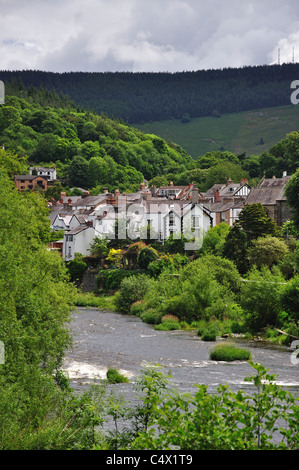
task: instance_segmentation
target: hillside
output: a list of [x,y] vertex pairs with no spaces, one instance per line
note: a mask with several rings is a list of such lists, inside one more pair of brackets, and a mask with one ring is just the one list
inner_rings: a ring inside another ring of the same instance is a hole
[[149,123],[135,123],[133,125],[143,132],[155,134],[166,140],[175,142],[181,146],[194,158],[203,155],[208,152],[221,151],[229,151],[236,154],[258,155],[267,151],[280,140],[285,138],[288,133],[299,130],[299,107],[295,105],[290,105],[281,107],[264,108],[238,113],[234,113],[223,115],[219,118],[211,117],[192,118],[189,122],[183,123],[179,120],[156,121]]
[[13,81],[17,83],[20,88],[25,87],[28,91],[31,86],[54,90],[58,95],[62,94],[67,95],[75,102],[77,106],[131,123],[136,123],[174,119],[180,119],[187,115],[193,118],[246,111],[261,108],[283,106],[290,104],[290,85],[292,81],[299,77],[299,64],[291,64],[255,66],[248,67],[173,73],[126,73],[122,72],[108,73],[73,72],[65,73],[54,73],[28,70],[24,71],[0,71],[0,80],[4,81],[6,85]]
[[[88,190],[104,186],[110,190],[118,188],[122,191],[135,191],[144,179],[150,179],[155,176],[173,171],[179,173],[185,170],[192,163],[192,158],[179,146],[171,143],[167,143],[162,139],[154,135],[145,134],[118,120],[114,120],[102,115],[76,109],[71,102],[66,101],[65,107],[61,107],[64,101],[59,101],[56,95],[47,90],[26,92],[22,90],[22,98],[12,95],[6,95],[5,105],[0,107],[0,144],[7,150],[12,151],[19,156],[26,157],[32,166],[56,166],[59,179],[66,185],[71,187],[78,186]],[[56,103],[56,107],[51,107],[47,103]]]

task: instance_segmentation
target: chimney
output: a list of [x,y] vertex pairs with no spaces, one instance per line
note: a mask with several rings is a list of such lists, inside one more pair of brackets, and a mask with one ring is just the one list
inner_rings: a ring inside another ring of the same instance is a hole
[[219,202],[220,200],[219,190],[215,190],[214,193],[214,202]]
[[70,197],[68,200],[68,205],[71,205],[72,204],[72,200]]
[[155,197],[156,191],[156,186],[154,185],[152,185],[150,190],[153,197],[154,195]]
[[145,190],[145,184],[143,183],[141,183],[139,188],[141,192],[142,191]]
[[230,179],[232,178],[229,178],[226,182],[226,186],[230,185],[230,184],[234,182]]
[[62,203],[63,203],[63,200],[66,196],[66,192],[61,192],[60,197],[60,198],[59,202]]
[[173,187],[171,186],[173,186],[173,182],[171,181],[170,180],[169,186]]
[[199,200],[199,191],[197,187],[195,185],[192,189],[191,194],[192,192],[192,203],[197,204]]
[[241,186],[242,185],[246,183],[248,183],[248,179],[244,179],[246,178],[240,180],[240,182]]
[[120,192],[119,189],[115,189],[114,195],[116,199],[118,196],[120,196]]

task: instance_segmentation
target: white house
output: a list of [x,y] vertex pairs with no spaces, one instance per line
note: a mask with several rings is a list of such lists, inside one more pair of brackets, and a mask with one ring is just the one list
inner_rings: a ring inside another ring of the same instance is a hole
[[70,228],[70,224],[72,217],[72,215],[69,215],[57,214],[53,221],[51,225],[51,228],[55,230],[69,230]]
[[35,170],[38,176],[42,176],[48,180],[49,181],[54,181],[57,179],[57,175],[56,168],[52,168],[36,167],[31,167],[30,170],[30,175],[34,174]]
[[91,245],[96,235],[95,229],[90,226],[87,225],[83,226],[79,226],[68,232],[64,235],[63,248],[62,252],[64,261],[70,261],[74,259],[75,253],[79,253],[86,256],[90,254],[89,251]]

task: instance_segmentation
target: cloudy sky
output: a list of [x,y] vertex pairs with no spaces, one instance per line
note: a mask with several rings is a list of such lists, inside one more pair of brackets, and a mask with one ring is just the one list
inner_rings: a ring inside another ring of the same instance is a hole
[[277,63],[280,50],[280,62],[291,62],[294,49],[295,61],[299,61],[299,1],[293,0],[88,0],[0,0],[0,70],[16,70],[31,69],[57,72],[80,71],[100,72],[107,71],[123,71],[170,72]]

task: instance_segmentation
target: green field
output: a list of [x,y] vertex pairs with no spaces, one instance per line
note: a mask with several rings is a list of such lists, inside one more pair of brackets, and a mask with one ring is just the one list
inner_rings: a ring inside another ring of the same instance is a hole
[[209,117],[196,118],[187,123],[183,123],[179,120],[157,121],[149,123],[139,124],[133,124],[133,126],[145,133],[151,133],[159,136],[167,141],[171,141],[179,145],[183,148],[194,158],[204,154],[209,151],[224,150],[230,151],[236,154],[240,154],[246,151],[247,156],[254,155],[259,155],[265,151],[269,150],[272,146],[285,137],[287,133],[294,131],[299,131],[299,106],[295,105],[261,109],[238,113],[222,115],[218,118],[209,116]]

